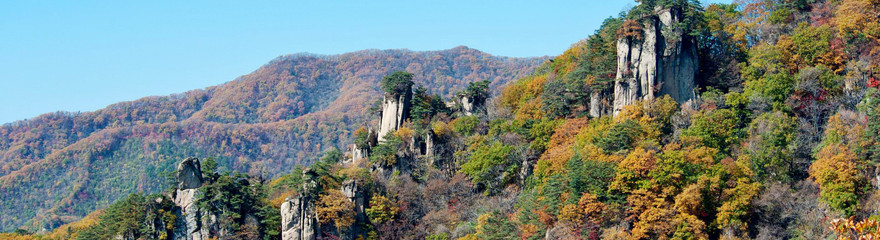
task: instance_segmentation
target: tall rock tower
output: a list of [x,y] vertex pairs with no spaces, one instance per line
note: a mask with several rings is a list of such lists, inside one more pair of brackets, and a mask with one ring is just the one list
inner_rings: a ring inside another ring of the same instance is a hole
[[678,27],[682,22],[683,15],[681,10],[674,8],[655,8],[654,12],[640,22],[641,31],[638,36],[626,36],[618,39],[617,46],[618,64],[614,90],[613,114],[617,115],[625,105],[629,105],[638,100],[648,100],[659,96],[668,95],[678,102],[682,103],[695,97],[695,77],[698,65],[696,46],[693,39],[685,33],[683,27]]
[[287,197],[281,206],[281,222],[282,240],[315,240],[320,234],[316,212],[316,204],[317,196],[312,192],[319,187],[316,174],[311,168],[307,168],[302,171],[304,179],[298,196]]
[[379,142],[383,142],[386,135],[399,129],[408,117],[412,96],[413,74],[402,71],[398,71],[384,77],[381,83],[382,88],[385,92],[382,103],[381,110],[381,119],[377,137]]
[[378,133],[378,138],[380,142],[384,140],[386,134],[396,131],[404,122],[409,116],[408,116],[412,95],[411,91],[405,91],[405,92],[396,96],[392,94],[386,93],[382,101],[382,105],[380,125]]
[[220,226],[216,220],[216,214],[197,207],[197,200],[199,193],[199,189],[203,183],[200,160],[196,158],[188,158],[178,164],[177,173],[178,188],[175,193],[174,202],[180,209],[178,221],[176,225],[174,235],[172,239],[181,240],[200,240],[221,237],[212,233],[219,233]]

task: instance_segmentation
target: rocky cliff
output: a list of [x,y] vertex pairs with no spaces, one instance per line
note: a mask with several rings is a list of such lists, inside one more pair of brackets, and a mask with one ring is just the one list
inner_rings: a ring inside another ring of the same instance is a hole
[[599,117],[605,115],[610,115],[611,113],[610,103],[612,103],[605,97],[609,94],[606,94],[601,91],[595,91],[590,93],[590,102],[589,113],[591,117]]
[[462,108],[462,113],[467,116],[470,116],[474,114],[476,108],[477,103],[470,97],[466,96],[462,96],[460,100]]
[[213,233],[218,232],[217,215],[200,210],[196,203],[199,187],[201,187],[203,182],[200,161],[196,158],[187,158],[178,165],[177,172],[178,188],[175,193],[174,200],[174,204],[180,208],[179,218],[175,230],[174,239],[181,240],[194,240],[211,239]]
[[398,95],[394,95],[386,93],[382,102],[380,126],[379,128],[378,137],[379,141],[383,141],[386,134],[392,133],[398,129],[408,117],[412,95],[411,90],[408,90],[403,93]]
[[309,168],[305,168],[303,172],[304,181],[300,192],[298,196],[287,198],[281,206],[281,220],[282,240],[311,240],[316,239],[318,231],[318,222],[316,212],[316,204],[315,206],[316,197],[311,194],[318,186],[316,179],[316,173]]
[[305,240],[316,239],[316,232],[315,205],[313,200],[302,196],[289,198],[281,205],[282,227],[282,240]]
[[353,144],[350,147],[350,152],[351,158],[349,159],[345,159],[347,160],[346,164],[350,163],[352,161],[357,160],[364,159],[369,157],[367,149],[358,148],[357,145]]
[[681,11],[673,9],[655,9],[654,13],[638,21],[641,26],[637,34],[620,38],[617,43],[617,51],[618,65],[614,88],[613,115],[619,113],[623,106],[631,104],[638,100],[645,100],[664,95],[668,95],[680,103],[695,98],[695,84],[694,80],[698,65],[696,47],[693,40],[688,36],[680,26],[682,17]]

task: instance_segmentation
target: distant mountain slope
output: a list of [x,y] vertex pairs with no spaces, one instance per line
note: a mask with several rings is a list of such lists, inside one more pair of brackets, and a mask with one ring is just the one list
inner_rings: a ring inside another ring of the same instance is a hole
[[34,227],[54,227],[82,216],[133,192],[157,192],[167,186],[161,174],[173,170],[175,162],[187,156],[216,157],[222,168],[271,176],[290,171],[297,164],[308,164],[316,159],[320,152],[335,146],[341,148],[351,142],[350,136],[354,129],[365,124],[371,104],[381,97],[377,81],[392,71],[405,70],[415,74],[415,81],[446,97],[465,87],[468,82],[486,79],[492,80],[492,89],[529,74],[547,58],[510,58],[493,56],[467,47],[458,47],[449,50],[424,52],[401,50],[369,50],[333,56],[299,54],[280,57],[251,73],[225,84],[168,96],[142,98],[136,101],[117,103],[97,111],[77,114],[61,112],[45,114],[35,118],[0,126],[0,213],[0,231],[11,230],[24,224]]

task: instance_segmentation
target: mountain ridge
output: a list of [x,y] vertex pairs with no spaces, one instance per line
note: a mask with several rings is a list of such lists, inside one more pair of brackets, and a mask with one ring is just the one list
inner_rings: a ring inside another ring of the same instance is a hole
[[[350,142],[350,133],[367,119],[369,103],[379,92],[375,83],[387,72],[404,69],[418,73],[417,82],[438,90],[439,94],[449,96],[470,82],[488,78],[495,87],[526,75],[546,58],[512,58],[489,55],[478,50],[461,46],[449,50],[422,52],[402,49],[388,50],[366,50],[338,55],[290,54],[276,58],[252,72],[222,84],[164,96],[152,96],[116,103],[95,111],[78,113],[62,112],[47,113],[34,118],[0,125],[0,190],[3,194],[4,212],[16,209],[32,212],[1,217],[2,229],[8,230],[28,221],[11,217],[36,216],[51,227],[67,221],[64,216],[82,216],[98,207],[105,206],[120,196],[136,191],[153,192],[161,190],[164,179],[154,179],[156,175],[172,170],[175,157],[191,154],[216,155],[222,168],[271,176],[315,160],[321,151]],[[23,195],[35,195],[24,190],[41,188],[53,199],[43,200],[33,197],[19,198]]]
[[[507,86],[493,99],[490,95],[490,81],[467,81],[488,77],[497,84],[507,76],[527,72],[464,48],[433,55],[403,53],[393,62],[380,53],[345,62],[337,69],[332,61],[307,57],[282,60],[202,97],[181,100],[177,111],[122,112],[129,115],[97,123],[115,125],[53,153],[37,147],[61,145],[80,136],[44,129],[18,129],[22,138],[54,137],[32,149],[20,143],[0,156],[51,156],[39,161],[57,165],[28,165],[24,169],[48,168],[50,174],[10,176],[0,183],[0,212],[44,206],[35,214],[44,227],[73,218],[109,199],[90,196],[138,191],[151,186],[171,185],[163,194],[133,194],[72,224],[59,226],[50,234],[29,228],[1,234],[16,239],[144,239],[435,239],[880,239],[880,181],[880,67],[880,1],[748,1],[743,3],[702,5],[697,1],[641,1],[626,13],[605,20],[599,30]],[[331,146],[345,146],[347,151],[331,150],[308,167],[298,166],[284,175],[270,175]],[[175,185],[136,175],[159,175],[188,155],[177,167]],[[47,192],[47,201],[28,195],[12,202],[6,192],[18,193],[28,189]],[[130,121],[157,122],[194,114],[198,117],[178,122],[125,125]],[[319,85],[341,85],[339,96]],[[216,94],[228,103],[208,103]],[[440,96],[455,92],[452,104]],[[73,121],[65,127],[89,130]],[[351,144],[344,138],[356,127]],[[462,92],[458,80],[469,83]],[[196,111],[190,105],[207,106]],[[31,216],[13,211],[12,216]],[[38,181],[47,176],[56,181]]]

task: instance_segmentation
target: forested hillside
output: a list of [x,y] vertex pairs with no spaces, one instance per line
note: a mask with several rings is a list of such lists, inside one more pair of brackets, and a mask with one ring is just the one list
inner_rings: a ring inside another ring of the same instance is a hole
[[499,58],[464,46],[448,50],[428,52],[417,52],[405,50],[371,50],[332,56],[300,54],[279,57],[253,72],[225,84],[168,96],[151,97],[115,104],[94,112],[76,113],[57,112],[0,126],[0,213],[0,229],[9,230],[24,226],[30,229],[51,228],[84,216],[95,209],[106,207],[115,200],[136,192],[156,193],[167,188],[165,174],[173,171],[178,161],[187,156],[216,156],[221,169],[238,171],[268,178],[290,171],[296,165],[308,165],[319,157],[321,152],[335,147],[342,148],[351,142],[351,132],[377,113],[370,110],[380,95],[378,81],[392,71],[404,70],[416,73],[414,81],[436,93],[447,97],[464,88],[469,81],[490,80],[493,90],[530,73],[544,58]]
[[[362,101],[375,103],[382,114],[347,123],[354,129],[351,151],[327,150],[316,163],[294,169],[266,183],[253,170],[250,176],[215,172],[209,160],[196,185],[181,184],[164,194],[146,198],[137,194],[85,219],[44,234],[8,233],[0,237],[31,239],[98,239],[112,236],[125,239],[199,236],[247,239],[621,239],[880,239],[880,82],[880,0],[744,0],[729,4],[702,5],[696,0],[642,0],[630,10],[605,21],[597,31],[498,92],[486,82],[469,81],[451,94],[433,95],[434,89],[416,87],[424,71],[389,71],[367,88],[384,93]],[[192,115],[215,120],[198,123],[200,128],[236,119],[264,128],[263,118],[231,107]],[[191,231],[190,225],[221,229],[180,234],[171,225],[156,227],[190,213],[221,217],[178,228]],[[100,145],[119,131],[95,133],[77,143]],[[148,213],[129,217],[120,209],[142,209]],[[177,180],[191,172],[198,167],[178,167]],[[189,149],[185,140],[162,147]],[[347,122],[340,119],[319,119],[318,124]],[[47,191],[64,183],[31,187]],[[167,209],[186,213],[160,217]],[[195,156],[212,157],[204,152],[186,152]],[[160,205],[171,198],[176,206]],[[197,204],[178,204],[180,198]],[[31,186],[28,181],[10,186]],[[130,220],[132,224],[120,225],[119,220]],[[256,145],[241,150],[258,151]]]

